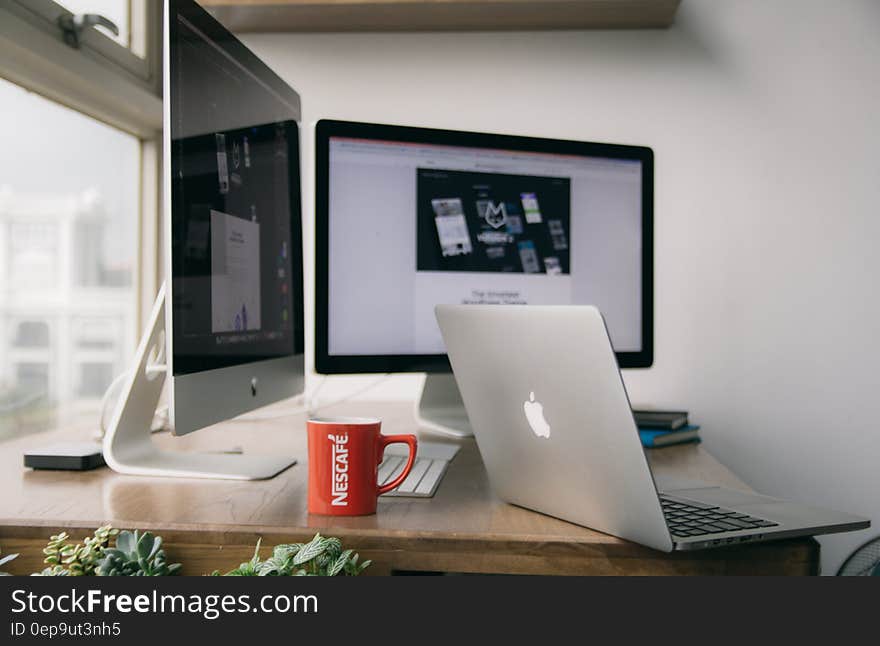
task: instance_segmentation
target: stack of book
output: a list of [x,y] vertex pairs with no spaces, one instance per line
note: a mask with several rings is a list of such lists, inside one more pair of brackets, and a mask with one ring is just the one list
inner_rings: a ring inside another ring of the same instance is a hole
[[700,427],[689,423],[687,411],[668,411],[641,409],[634,409],[633,412],[643,447],[654,448],[690,442],[700,442],[698,432]]

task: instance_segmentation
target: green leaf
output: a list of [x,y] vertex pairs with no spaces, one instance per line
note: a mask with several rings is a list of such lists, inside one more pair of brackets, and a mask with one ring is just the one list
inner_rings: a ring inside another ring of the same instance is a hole
[[350,549],[344,551],[328,569],[327,572],[327,576],[335,576],[342,572],[352,552]]
[[304,546],[302,543],[296,543],[292,544],[281,544],[275,547],[273,553],[274,557],[281,557],[288,558],[296,555]]
[[119,533],[116,539],[116,549],[126,553],[130,553],[134,551],[136,546],[136,541],[135,537],[131,532],[124,530]]
[[324,552],[326,548],[324,539],[318,534],[316,534],[313,540],[302,548],[295,556],[293,562],[294,565],[300,565],[312,560],[314,558]]
[[260,537],[257,542],[255,547],[254,554],[250,562],[250,563],[254,568],[258,565],[260,561],[259,556],[259,552],[261,545],[262,538]]
[[148,532],[144,534],[145,539],[149,536],[150,547],[149,552],[146,558],[150,559],[157,558],[161,550],[162,540],[161,536],[155,536]]
[[136,547],[136,552],[141,559],[146,559],[150,557],[153,549],[154,541],[152,534],[147,532],[139,536]]
[[334,537],[324,538],[327,551],[331,554],[334,559],[341,553],[342,549],[342,545],[340,539]]

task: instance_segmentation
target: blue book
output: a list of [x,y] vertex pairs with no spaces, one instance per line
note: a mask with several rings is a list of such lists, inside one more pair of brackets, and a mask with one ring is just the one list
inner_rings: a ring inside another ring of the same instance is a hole
[[688,425],[673,431],[661,429],[643,428],[639,428],[639,433],[641,441],[644,447],[653,448],[689,442],[699,442],[700,440],[698,433],[699,429],[699,425]]

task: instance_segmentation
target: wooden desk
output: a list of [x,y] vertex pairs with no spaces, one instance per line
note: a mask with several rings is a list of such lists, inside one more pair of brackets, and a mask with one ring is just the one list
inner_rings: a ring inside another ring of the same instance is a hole
[[[183,573],[195,575],[230,569],[251,556],[258,536],[265,546],[310,539],[316,531],[341,538],[344,544],[375,562],[369,574],[386,574],[396,571],[549,574],[816,574],[820,549],[812,538],[732,547],[693,553],[666,554],[502,502],[491,493],[486,473],[473,440],[465,440],[433,499],[382,498],[375,516],[342,518],[309,515],[306,510],[306,447],[303,414],[279,419],[229,422],[181,439],[159,434],[156,441],[184,449],[224,450],[240,445],[245,451],[288,451],[300,457],[299,464],[271,480],[254,482],[191,480],[123,476],[104,468],[89,472],[36,472],[22,468],[23,450],[74,437],[74,430],[26,436],[0,445],[0,545],[4,554],[18,552],[22,555],[6,567],[12,573],[25,574],[42,569],[42,549],[49,535],[64,529],[78,539],[108,521],[116,527],[148,529],[164,536],[170,560],[184,563]],[[743,488],[744,484],[696,444],[649,451],[656,475],[677,472],[687,477]],[[412,403],[349,403],[325,410],[321,413],[382,416],[385,432],[414,432]],[[435,436],[423,435],[423,439],[446,441]]]

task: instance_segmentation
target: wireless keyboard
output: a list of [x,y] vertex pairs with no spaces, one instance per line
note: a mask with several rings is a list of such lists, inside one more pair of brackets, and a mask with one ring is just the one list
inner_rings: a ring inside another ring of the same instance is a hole
[[[412,470],[400,487],[383,495],[402,497],[432,497],[446,471],[449,461],[444,459],[417,457]],[[387,454],[379,467],[377,482],[381,485],[393,480],[403,471],[406,463],[406,457]]]

